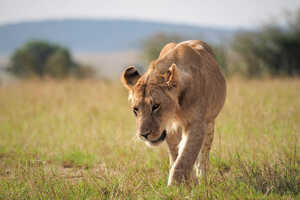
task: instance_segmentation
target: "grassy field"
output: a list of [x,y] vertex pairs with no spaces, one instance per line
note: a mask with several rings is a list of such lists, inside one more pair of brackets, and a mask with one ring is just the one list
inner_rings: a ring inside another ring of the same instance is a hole
[[225,106],[216,123],[215,137],[211,157],[211,168],[207,185],[203,183],[193,188],[181,186],[167,187],[167,181],[169,164],[165,145],[155,148],[149,148],[135,138],[135,121],[127,100],[127,92],[118,82],[114,83],[92,80],[79,81],[71,80],[58,82],[50,81],[27,81],[0,86],[0,199],[300,199],[300,79],[254,80],[248,81],[235,78],[228,81],[228,95]]

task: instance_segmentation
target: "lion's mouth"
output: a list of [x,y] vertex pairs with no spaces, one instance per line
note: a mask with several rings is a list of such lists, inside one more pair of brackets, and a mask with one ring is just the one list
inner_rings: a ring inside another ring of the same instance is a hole
[[164,141],[164,139],[165,139],[167,134],[166,131],[167,130],[164,130],[161,135],[157,140],[151,141],[149,141],[153,144],[156,144],[160,142]]

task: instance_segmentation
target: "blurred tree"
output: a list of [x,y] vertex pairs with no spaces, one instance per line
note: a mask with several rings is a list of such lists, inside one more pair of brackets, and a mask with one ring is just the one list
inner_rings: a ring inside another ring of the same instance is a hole
[[61,78],[65,77],[71,73],[72,68],[76,68],[76,65],[72,62],[70,54],[69,54],[68,50],[67,50],[63,48],[58,48],[53,54],[49,56],[45,65],[45,74],[47,74],[49,76],[57,78]]
[[60,47],[58,47],[54,45],[48,43],[44,41],[31,41],[27,43],[22,47],[16,50],[11,58],[11,64],[8,69],[9,71],[18,76],[22,76],[22,77],[34,75],[42,76],[44,75],[45,63],[46,63],[49,56],[55,52],[55,50]]
[[247,70],[249,76],[258,76],[267,71],[274,75],[286,74],[287,75],[300,75],[300,55],[299,51],[300,47],[300,8],[297,13],[289,16],[286,20],[285,25],[273,24],[269,24],[262,27],[260,31],[256,32],[240,32],[235,36],[232,47],[243,59],[245,61]]
[[262,76],[266,69],[260,59],[258,59],[256,54],[258,50],[258,46],[253,42],[259,43],[257,35],[257,33],[253,32],[241,32],[237,34],[236,33],[232,46],[233,50],[241,57],[242,57],[242,60],[238,63],[239,67],[243,67],[246,68],[246,75],[250,77],[257,77]]
[[[63,78],[70,75],[82,76],[86,77],[92,74],[93,69],[89,67],[89,69],[85,69],[84,70],[85,66],[81,66],[73,61],[72,57],[68,49],[62,47],[58,45],[49,43],[45,41],[31,41],[26,43],[21,47],[15,51],[11,58],[10,63],[7,69],[10,72],[19,77],[26,77],[37,76],[41,77],[48,76],[55,78]],[[86,72],[89,71],[89,73]]]

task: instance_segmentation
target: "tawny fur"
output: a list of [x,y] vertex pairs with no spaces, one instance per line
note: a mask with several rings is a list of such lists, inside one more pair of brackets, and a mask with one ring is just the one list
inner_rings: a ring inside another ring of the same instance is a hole
[[[209,153],[212,144],[214,131],[214,123],[217,116],[221,110],[224,104],[226,95],[226,83],[223,75],[211,49],[206,43],[196,40],[190,40],[178,44],[174,43],[169,43],[162,49],[158,59],[151,63],[146,73],[142,76],[136,71],[135,67],[130,67],[125,70],[122,76],[122,80],[125,86],[130,90],[131,102],[132,106],[137,117],[137,122],[138,136],[145,140],[147,144],[156,145],[161,143],[165,139],[167,144],[169,153],[170,163],[170,170],[168,184],[180,183],[191,180],[193,172],[193,166],[195,166],[197,173],[206,176],[209,164]],[[163,132],[167,133],[165,138]]]

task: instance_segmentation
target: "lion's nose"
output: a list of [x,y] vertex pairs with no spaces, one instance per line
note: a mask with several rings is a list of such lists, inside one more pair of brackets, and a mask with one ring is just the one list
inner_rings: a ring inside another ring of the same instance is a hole
[[147,139],[148,135],[152,134],[151,133],[151,131],[149,131],[139,134],[146,139]]

